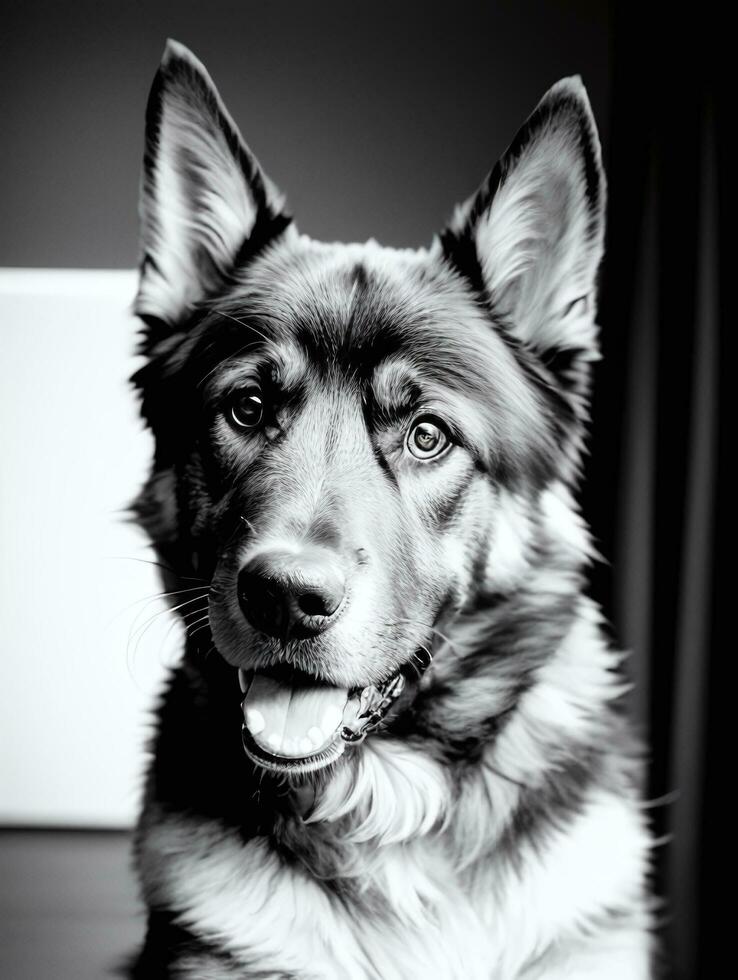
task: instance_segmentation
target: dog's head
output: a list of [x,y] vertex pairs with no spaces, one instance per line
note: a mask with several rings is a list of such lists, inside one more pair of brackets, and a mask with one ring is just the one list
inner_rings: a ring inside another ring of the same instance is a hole
[[353,733],[392,680],[422,665],[439,625],[458,611],[516,587],[524,566],[522,524],[530,518],[526,502],[554,481],[570,482],[577,471],[590,361],[596,357],[595,279],[602,252],[604,187],[598,140],[585,90],[577,79],[562,80],[547,93],[490,175],[428,250],[402,251],[366,245],[322,244],[297,233],[276,191],[245,144],[204,69],[185,48],[169,43],[150,96],[142,200],[142,265],[136,312],[144,320],[146,365],[138,375],[145,415],[156,437],[155,465],[136,510],[160,552],[179,577],[198,576],[210,583],[209,624],[215,647],[250,689],[246,699],[247,750],[266,767],[304,771],[332,762],[343,750],[342,728]]

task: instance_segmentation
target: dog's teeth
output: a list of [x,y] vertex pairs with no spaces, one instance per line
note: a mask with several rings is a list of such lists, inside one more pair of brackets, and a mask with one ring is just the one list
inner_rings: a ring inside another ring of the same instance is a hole
[[242,669],[238,668],[238,677],[240,688],[243,693],[247,693],[246,692],[248,688],[246,672]]
[[275,751],[279,751],[282,746],[282,737],[277,733],[272,733],[268,736],[267,741],[268,745]]
[[324,713],[321,725],[324,734],[324,738],[333,734],[336,730],[341,722],[343,714],[341,710],[334,708],[330,708]]
[[245,713],[245,718],[246,724],[252,734],[259,734],[265,727],[265,720],[261,712],[254,708],[247,707]]
[[316,748],[322,745],[325,741],[326,737],[321,728],[315,726],[310,728],[307,734],[309,742]]

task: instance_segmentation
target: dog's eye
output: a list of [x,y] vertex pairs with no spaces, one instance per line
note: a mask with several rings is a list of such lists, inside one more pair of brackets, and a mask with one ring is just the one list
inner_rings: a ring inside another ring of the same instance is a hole
[[231,420],[239,429],[254,429],[263,421],[264,409],[261,390],[258,385],[252,385],[237,392],[231,399],[229,412]]
[[414,424],[409,431],[407,439],[407,446],[412,455],[419,459],[425,460],[436,457],[445,451],[450,444],[448,437],[442,429],[431,420],[425,419]]

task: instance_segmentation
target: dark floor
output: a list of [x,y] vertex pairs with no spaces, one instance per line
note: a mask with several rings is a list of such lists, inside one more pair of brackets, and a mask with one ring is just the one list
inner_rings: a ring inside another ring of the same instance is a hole
[[114,975],[114,968],[135,949],[143,934],[144,920],[129,865],[130,835],[122,832],[91,831],[2,830],[0,834],[0,979],[10,980],[101,980]]

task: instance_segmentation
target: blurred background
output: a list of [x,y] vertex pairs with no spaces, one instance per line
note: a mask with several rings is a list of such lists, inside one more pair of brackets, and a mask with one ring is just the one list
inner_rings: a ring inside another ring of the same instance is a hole
[[724,581],[712,574],[726,539],[718,533],[725,505],[717,405],[725,359],[719,355],[729,312],[726,291],[727,136],[718,125],[729,95],[716,74],[727,66],[709,4],[696,16],[585,0],[362,4],[241,0],[53,3],[5,2],[0,43],[0,96],[4,137],[0,169],[0,605],[4,641],[0,664],[0,930],[0,976],[97,978],[140,937],[144,925],[127,865],[128,831],[135,816],[150,705],[166,668],[178,656],[178,629],[162,612],[152,553],[123,514],[146,470],[151,448],[126,381],[133,369],[137,202],[145,103],[166,37],[180,39],[205,62],[230,110],[270,177],[285,191],[300,229],[318,238],[423,246],[442,228],[454,205],[475,189],[545,90],[562,75],[582,74],[598,121],[610,185],[608,248],[601,287],[602,364],[597,367],[584,509],[606,561],[593,570],[591,588],[604,607],[616,642],[631,650],[632,710],[651,747],[648,792],[657,837],[653,880],[660,896],[665,976],[702,976],[718,925],[703,901],[717,857],[717,839],[706,832],[717,809],[717,631],[724,615]]

